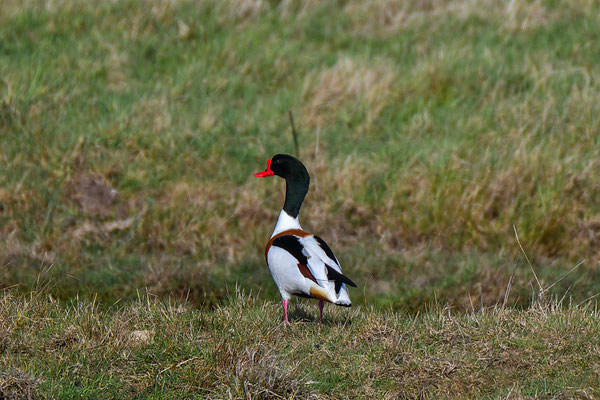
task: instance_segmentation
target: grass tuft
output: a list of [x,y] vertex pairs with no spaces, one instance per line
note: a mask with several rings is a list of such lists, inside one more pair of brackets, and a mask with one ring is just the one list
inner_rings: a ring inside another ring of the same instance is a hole
[[10,370],[6,372],[0,372],[0,395],[3,399],[10,400],[31,400],[47,398],[40,393],[39,388],[41,381],[18,370]]

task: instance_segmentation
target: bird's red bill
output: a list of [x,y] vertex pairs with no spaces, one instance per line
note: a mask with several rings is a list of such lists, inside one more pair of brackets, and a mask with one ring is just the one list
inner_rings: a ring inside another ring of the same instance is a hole
[[266,169],[263,171],[252,174],[256,177],[262,177],[273,176],[274,174],[270,167],[271,163],[271,159],[270,158],[267,162],[267,169]]

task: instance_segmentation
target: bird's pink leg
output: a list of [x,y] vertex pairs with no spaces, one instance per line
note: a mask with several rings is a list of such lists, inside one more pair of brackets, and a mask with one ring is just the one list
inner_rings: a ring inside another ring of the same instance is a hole
[[285,300],[285,298],[282,302],[284,310],[284,326],[286,325],[290,325],[290,323],[288,319],[288,304],[289,300]]
[[319,301],[320,318],[319,322],[322,322],[322,315],[323,313],[324,301],[322,300]]

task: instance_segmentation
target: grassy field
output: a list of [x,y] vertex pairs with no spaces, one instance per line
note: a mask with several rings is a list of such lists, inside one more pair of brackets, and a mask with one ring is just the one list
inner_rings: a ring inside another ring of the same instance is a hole
[[[293,353],[289,371],[303,371],[294,387],[306,395],[322,370],[306,372],[336,351],[301,362],[299,354],[311,346],[310,333],[323,328],[333,344],[347,328],[302,326],[276,333],[278,292],[264,263],[263,249],[284,199],[281,180],[253,180],[251,173],[264,169],[266,159],[279,152],[294,153],[287,111],[292,110],[299,133],[300,155],[312,175],[311,188],[300,215],[304,228],[319,234],[331,245],[347,275],[360,285],[350,296],[362,311],[350,311],[352,337],[383,325],[388,311],[395,344],[416,333],[415,345],[432,340],[427,330],[443,319],[438,307],[451,313],[450,321],[473,334],[456,351],[490,333],[491,327],[506,316],[486,309],[507,306],[509,328],[538,317],[531,304],[581,304],[542,314],[539,330],[590,322],[600,283],[600,183],[600,119],[600,4],[594,0],[322,1],[203,0],[133,0],[90,2],[82,0],[5,0],[0,3],[0,288],[6,289],[4,301],[19,304],[34,296],[36,307],[55,315],[45,328],[49,337],[61,333],[71,313],[109,327],[131,313],[153,321],[185,300],[184,312],[156,332],[154,350],[166,355],[139,379],[136,362],[123,361],[123,374],[108,367],[106,376],[95,370],[82,373],[88,388],[116,387],[123,380],[140,393],[166,393],[170,385],[193,392],[191,375],[181,381],[156,372],[188,359],[165,339],[188,321],[199,330],[204,317],[223,325],[234,323],[215,316],[241,308],[227,300],[237,287],[251,293],[249,313],[262,316],[251,334],[265,333],[272,344],[282,337],[300,340],[273,353],[255,353],[258,343],[237,343],[250,349],[245,361],[195,350],[195,360],[182,365],[190,375],[209,367],[208,389],[221,367],[233,372],[239,360],[255,365]],[[581,395],[572,388],[599,387],[590,376],[553,375],[544,379],[495,386],[490,377],[478,375],[472,383],[459,365],[460,380],[434,381],[419,394],[437,396]],[[367,376],[382,380],[377,395],[400,393],[399,375],[414,383],[434,372],[412,374],[382,359],[389,343],[373,338],[374,356],[363,355],[366,344],[351,345],[347,354],[370,358],[373,369],[356,372],[354,393],[368,396]],[[63,390],[58,382],[69,362],[47,373],[37,353],[44,341],[8,357],[15,368],[47,376],[39,386],[57,394]],[[245,397],[242,377],[218,389],[219,396]],[[319,382],[313,389],[322,394],[341,386],[344,377],[333,372],[329,383]],[[588,347],[583,347],[563,370],[579,374]],[[546,349],[543,335],[519,347],[532,360],[535,349]],[[139,311],[139,297],[149,295],[162,311]],[[443,343],[425,347],[432,358],[449,347]],[[527,366],[507,366],[506,383]],[[25,327],[33,328],[37,317],[19,317]],[[517,329],[522,338],[539,327],[526,326]],[[149,349],[141,349],[138,361],[155,357]],[[192,337],[183,340],[183,350],[194,346]],[[382,376],[384,365],[397,372]]]
[[216,304],[225,297],[225,288],[240,285],[270,299],[277,297],[261,253],[283,200],[282,182],[253,180],[250,173],[264,168],[265,159],[278,152],[293,152],[287,110],[293,110],[300,136],[301,156],[314,178],[301,218],[306,228],[318,233],[330,243],[348,274],[365,288],[354,296],[358,302],[386,304],[415,312],[435,300],[463,309],[496,304],[503,297],[510,275],[516,274],[511,304],[527,305],[536,283],[517,243],[513,225],[540,279],[549,286],[583,259],[583,265],[552,288],[560,297],[567,291],[579,301],[600,292],[597,246],[600,240],[598,143],[600,30],[596,1],[541,2],[537,1],[382,2],[288,1],[278,5],[260,1],[102,1],[4,1],[0,7],[0,133],[2,140],[0,159],[0,285],[23,291],[46,285],[58,299],[97,298],[104,304],[134,297],[140,287],[162,297],[186,298],[197,304]]
[[406,314],[359,307],[350,310],[327,308],[323,324],[316,322],[316,308],[292,308],[292,327],[274,323],[282,317],[279,305],[234,292],[228,303],[206,312],[144,298],[127,306],[102,310],[92,303],[64,307],[41,297],[14,297],[6,294],[0,298],[0,345],[3,350],[0,359],[6,368],[0,372],[0,392],[7,398],[113,399],[136,398],[161,399],[201,398],[228,399],[281,399],[326,398],[395,399],[399,398],[590,399],[599,397],[600,377],[600,314],[590,307],[552,307],[538,303],[524,311],[498,308],[453,316],[445,309],[429,310],[416,318]]

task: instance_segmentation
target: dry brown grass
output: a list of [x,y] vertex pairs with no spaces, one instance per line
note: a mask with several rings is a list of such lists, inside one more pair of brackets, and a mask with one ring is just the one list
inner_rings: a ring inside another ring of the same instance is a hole
[[130,217],[122,220],[118,220],[110,221],[99,224],[95,224],[89,221],[84,221],[80,224],[70,230],[68,234],[74,243],[99,243],[108,239],[113,232],[126,230],[130,228],[134,222],[134,218]]
[[47,397],[40,393],[39,388],[40,380],[21,371],[13,369],[8,371],[0,372],[0,398],[4,400],[29,400],[42,399]]
[[0,269],[3,269],[7,273],[13,263],[18,263],[19,258],[34,260],[42,265],[51,265],[55,263],[57,259],[56,252],[51,249],[48,249],[43,243],[39,241],[32,243],[25,243],[19,240],[14,233],[3,238],[2,242],[0,242],[2,246],[2,251],[0,255]]
[[383,59],[379,59],[368,62],[362,62],[346,56],[342,56],[335,65],[317,73],[311,74],[305,79],[303,91],[303,104],[302,108],[303,122],[307,124],[312,128],[332,123],[344,113],[366,112],[367,123],[371,121],[377,117],[383,108],[393,100],[395,83],[397,78],[397,74],[389,62]]
[[278,5],[278,9],[282,17],[287,17],[296,18],[303,17],[311,11],[320,7],[328,3],[323,0],[282,0]]
[[317,396],[310,396],[310,387],[306,385],[297,364],[290,362],[287,358],[280,355],[273,349],[263,349],[258,345],[251,348],[245,348],[243,352],[233,355],[232,360],[235,364],[234,373],[223,378],[231,382],[227,392],[229,396],[248,398],[296,398],[300,399],[311,398],[317,398]]
[[142,126],[147,126],[148,130],[145,134],[148,135],[156,135],[167,130],[172,126],[173,118],[170,111],[171,101],[165,96],[144,98],[137,102],[132,118],[139,124]]
[[218,8],[221,13],[221,19],[225,22],[234,23],[239,27],[239,23],[249,23],[268,12],[274,12],[279,18],[284,19],[290,18],[295,19],[306,17],[310,12],[323,6],[326,2],[322,0],[285,0],[275,3],[264,0],[227,0],[222,2],[218,2]]
[[258,15],[268,9],[268,5],[267,1],[263,0],[228,0],[226,8],[231,12],[231,16],[238,20],[243,20],[254,17]]
[[290,10],[291,6],[297,7],[296,3],[304,3],[295,1],[283,1],[277,7],[267,0],[226,0],[212,3],[216,6],[219,21],[224,24],[234,26],[238,29],[241,29],[259,18],[272,11],[276,12],[281,16],[286,16]]
[[128,89],[128,81],[125,69],[128,63],[128,56],[113,45],[108,45],[108,51],[109,55],[107,61],[107,79],[109,87],[111,90],[123,92]]
[[221,298],[225,296],[225,288],[221,287],[215,287],[210,282],[209,276],[212,266],[207,262],[203,262],[188,266],[184,266],[178,263],[176,257],[163,257],[155,260],[151,260],[146,268],[144,276],[144,285],[150,293],[157,296],[170,298],[180,302],[190,301],[200,305],[210,305],[216,303]]
[[[348,1],[343,10],[353,22],[355,31],[361,34],[370,35],[389,35],[411,26],[425,24],[450,16],[463,20],[474,16],[490,23],[499,24],[502,29],[512,33],[523,32],[551,23],[561,16],[559,12],[548,10],[541,1],[516,0],[504,1],[482,0],[466,0],[454,1],[440,0],[418,1],[388,0],[380,1],[372,0],[368,1]],[[581,6],[591,8],[590,2],[582,2]],[[573,5],[573,10],[581,11],[580,5]]]
[[352,19],[358,32],[365,34],[384,33],[382,32],[391,33],[397,31],[415,19],[422,18],[428,14],[444,11],[450,2],[444,1],[415,1],[386,0],[382,1],[349,1],[344,8],[344,12]]
[[210,105],[202,111],[202,115],[200,119],[200,125],[203,130],[207,132],[216,126],[219,120],[220,116],[220,110]]
[[171,225],[167,226],[161,224],[160,220],[150,217],[144,220],[144,224],[152,224],[150,231],[155,232],[157,239],[175,235],[178,246],[184,248],[209,250],[213,257],[226,259],[230,262],[236,262],[244,255],[239,252],[248,242],[248,235],[253,235],[257,233],[256,229],[263,221],[268,219],[271,215],[263,197],[249,185],[224,184],[215,182],[199,182],[193,183],[182,182],[164,191],[160,201],[161,206],[173,213]]

